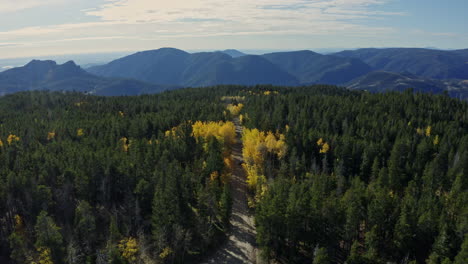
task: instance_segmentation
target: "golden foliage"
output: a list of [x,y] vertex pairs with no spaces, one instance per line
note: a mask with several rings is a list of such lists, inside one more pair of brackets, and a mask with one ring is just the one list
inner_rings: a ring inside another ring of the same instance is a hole
[[7,139],[8,144],[11,145],[12,142],[18,142],[20,139],[21,138],[13,134],[10,134]]
[[434,146],[435,145],[438,145],[440,143],[440,139],[438,135],[436,135],[433,141]]
[[240,112],[244,106],[244,105],[240,103],[241,104],[236,105],[230,104],[227,105],[227,110],[234,116],[240,115],[239,114]]
[[320,153],[324,153],[325,154],[329,151],[330,147],[328,143],[324,143],[320,151]]
[[330,147],[328,143],[326,142],[321,138],[317,141],[317,145],[321,147],[320,151],[318,152],[325,154],[330,150]]
[[321,138],[317,141],[317,145],[319,146],[323,146],[324,142],[322,138]]
[[0,138],[0,147],[4,147],[2,146],[4,145],[2,140]]
[[258,182],[259,174],[259,170],[257,166],[255,165],[250,165],[246,163],[243,163],[242,165],[246,173],[247,179],[246,181],[248,186],[250,190],[254,191],[256,188]]
[[287,151],[287,147],[284,135],[280,134],[275,135],[271,132],[266,133],[257,129],[244,129],[243,133],[242,138],[244,145],[242,152],[244,159],[247,163],[252,164],[263,165],[264,159],[267,152],[272,153],[277,155],[279,159],[282,159],[285,155]]
[[[39,259],[37,263],[38,264],[53,264],[53,262],[51,256],[51,251],[49,248],[41,247],[37,249],[37,250],[39,254]],[[32,264],[36,264],[36,262],[32,262]]]
[[165,259],[173,253],[173,250],[169,247],[164,248],[163,250],[159,255],[159,256],[161,259]]
[[231,121],[225,122],[206,122],[196,121],[192,126],[193,136],[198,140],[200,138],[206,139],[213,136],[225,146],[232,146],[236,141],[236,136],[235,127],[234,123],[230,122]]
[[130,263],[136,263],[138,250],[138,244],[136,239],[132,237],[130,237],[121,240],[118,245],[119,250],[121,253],[122,257],[128,261]]
[[130,145],[129,141],[126,137],[122,137],[119,141],[122,146],[122,150],[125,152],[128,152]]
[[47,140],[49,141],[55,138],[56,133],[54,131],[52,132],[48,132]]
[[120,117],[124,117],[125,115],[125,113],[121,111],[119,111],[119,115]]
[[[245,128],[242,135],[243,145],[242,153],[245,163],[242,165],[246,173],[247,179],[246,181],[248,186],[251,190],[256,192],[255,200],[258,201],[263,196],[267,189],[265,176],[263,174],[263,168],[265,159],[268,153],[274,154],[280,159],[284,158],[287,152],[287,146],[284,135],[279,133],[274,134],[272,131],[264,132],[257,129],[249,129]],[[253,201],[251,201],[251,206],[253,206]]]
[[212,182],[216,181],[219,177],[219,175],[218,171],[215,171],[211,173],[210,176],[210,181]]
[[15,220],[15,228],[17,229],[22,228],[23,224],[23,221],[20,215],[17,214],[14,216]]
[[75,106],[80,107],[86,103],[84,102],[79,102],[75,103]]
[[430,137],[431,135],[432,128],[433,127],[429,126],[425,129],[425,133],[426,137]]
[[417,128],[416,131],[417,134],[422,136],[423,134],[424,136],[424,130],[420,128]]
[[84,136],[84,131],[81,127],[80,129],[77,129],[77,136],[80,137]]

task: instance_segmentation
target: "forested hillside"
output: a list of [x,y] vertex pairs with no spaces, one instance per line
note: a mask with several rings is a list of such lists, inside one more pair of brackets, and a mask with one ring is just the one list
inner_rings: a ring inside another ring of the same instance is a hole
[[0,263],[196,263],[218,247],[229,227],[231,200],[229,187],[232,164],[231,151],[235,140],[234,115],[244,124],[242,153],[249,191],[249,205],[255,214],[257,242],[264,258],[284,263],[401,263],[466,264],[468,248],[468,104],[444,95],[431,95],[408,92],[377,94],[325,86],[295,88],[264,86],[221,86],[210,88],[186,89],[145,96],[105,98],[74,93],[29,92],[9,95],[0,99]]

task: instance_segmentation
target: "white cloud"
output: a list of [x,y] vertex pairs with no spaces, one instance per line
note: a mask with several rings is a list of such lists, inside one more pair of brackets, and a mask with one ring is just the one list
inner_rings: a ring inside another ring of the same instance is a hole
[[[102,42],[114,39],[122,39],[138,41],[148,41],[193,38],[236,36],[274,36],[287,35],[310,36],[316,35],[366,37],[385,36],[394,32],[393,28],[367,25],[358,22],[364,19],[380,19],[387,16],[401,15],[401,13],[389,13],[377,10],[379,6],[391,0],[168,0],[106,0],[104,4],[93,9],[85,9],[80,11],[99,20],[95,22],[90,22],[45,26],[34,26],[0,32],[0,41],[20,43],[26,46],[41,46],[67,42]],[[48,4],[61,4],[78,0],[24,0],[16,7],[8,0],[0,0],[0,13],[6,10],[16,10]]]
[[19,1],[11,0],[0,0],[0,13],[15,12],[21,10],[32,8],[40,6],[44,6],[53,4],[57,4],[62,3],[67,1],[65,0],[17,0]]

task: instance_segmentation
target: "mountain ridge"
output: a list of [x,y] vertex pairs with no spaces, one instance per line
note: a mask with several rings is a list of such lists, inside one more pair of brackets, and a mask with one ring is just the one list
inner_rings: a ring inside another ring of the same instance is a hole
[[51,60],[42,61],[38,60],[33,60],[24,66],[10,69],[0,73],[0,95],[3,95],[20,91],[35,90],[68,91],[73,91],[89,93],[100,95],[137,95],[143,93],[154,93],[169,89],[173,89],[173,87],[145,83],[137,80],[128,80],[120,78],[105,78],[93,75],[84,70],[72,61],[69,61],[61,65]]

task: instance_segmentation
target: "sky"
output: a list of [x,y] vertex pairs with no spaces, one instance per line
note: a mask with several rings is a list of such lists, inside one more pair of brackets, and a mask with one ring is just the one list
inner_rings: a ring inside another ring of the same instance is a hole
[[171,47],[187,50],[215,50],[232,48],[243,50],[254,49],[275,50],[324,49],[347,49],[367,47],[427,47],[445,49],[457,49],[468,48],[468,0],[462,0],[0,0],[0,59],[51,55],[135,51]]

